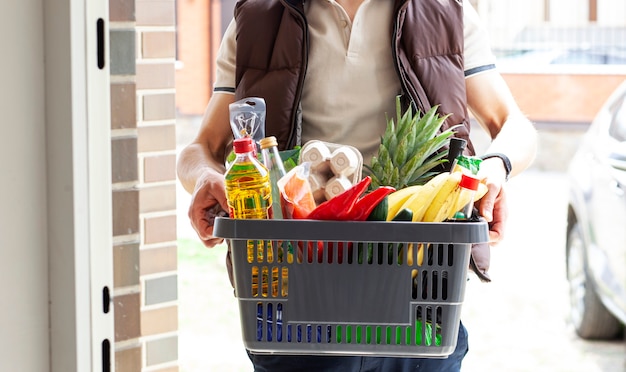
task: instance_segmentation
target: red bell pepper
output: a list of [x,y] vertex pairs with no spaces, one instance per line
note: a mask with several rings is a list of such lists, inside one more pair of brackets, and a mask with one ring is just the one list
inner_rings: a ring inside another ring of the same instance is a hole
[[380,187],[372,191],[359,199],[351,209],[349,212],[349,220],[356,221],[365,221],[372,211],[386,196],[395,191],[395,188],[388,186],[380,186]]
[[337,221],[350,220],[350,211],[357,202],[359,198],[368,188],[371,182],[371,176],[366,176],[361,180],[350,188],[342,193],[322,203],[310,212],[306,219],[327,220],[335,220]]

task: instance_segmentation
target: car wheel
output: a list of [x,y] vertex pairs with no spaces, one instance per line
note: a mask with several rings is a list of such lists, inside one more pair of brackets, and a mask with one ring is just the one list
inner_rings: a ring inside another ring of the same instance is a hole
[[584,242],[579,224],[575,222],[569,229],[566,247],[567,251],[567,277],[569,284],[570,306],[570,316],[576,332],[582,339],[614,339],[621,333],[621,324],[603,305],[595,291],[588,274]]

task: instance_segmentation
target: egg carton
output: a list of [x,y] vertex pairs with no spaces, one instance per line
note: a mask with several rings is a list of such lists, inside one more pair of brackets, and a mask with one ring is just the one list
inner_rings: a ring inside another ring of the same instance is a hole
[[319,204],[341,193],[350,188],[360,180],[362,176],[363,157],[359,150],[352,146],[332,143],[316,140],[311,140],[303,145],[300,152],[299,163],[309,162],[311,166],[310,168],[309,181],[316,203]]

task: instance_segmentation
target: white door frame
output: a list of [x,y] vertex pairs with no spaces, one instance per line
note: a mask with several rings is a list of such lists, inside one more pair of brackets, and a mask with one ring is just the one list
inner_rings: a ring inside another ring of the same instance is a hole
[[114,371],[114,320],[111,300],[107,293],[112,293],[113,285],[112,248],[110,100],[108,29],[108,0],[43,0],[44,12],[46,131],[48,182],[48,223],[50,330],[50,370],[54,372],[83,371]]

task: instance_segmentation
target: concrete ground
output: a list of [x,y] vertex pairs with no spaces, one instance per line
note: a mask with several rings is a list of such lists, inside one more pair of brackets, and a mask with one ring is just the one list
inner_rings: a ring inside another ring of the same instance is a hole
[[[486,285],[473,276],[468,283],[462,317],[470,336],[470,351],[464,362],[463,371],[472,372],[484,371],[609,372],[626,371],[626,347],[624,342],[588,342],[577,339],[568,320],[568,302],[564,263],[567,181],[563,172],[580,136],[580,132],[564,129],[540,131],[540,149],[538,158],[533,167],[507,184],[510,209],[510,218],[505,240],[492,250],[491,274],[493,282]],[[224,247],[220,246],[210,252],[220,258],[207,268],[180,262],[180,308],[179,353],[181,372],[213,371],[220,372],[252,371],[251,366],[244,352],[240,337],[237,305],[229,285],[223,262]],[[180,239],[194,239],[195,235],[190,228],[186,215],[189,198],[185,191],[179,190],[178,198],[179,210],[178,229]],[[197,121],[179,121],[179,141],[182,146],[189,141],[189,135],[197,130]]]

